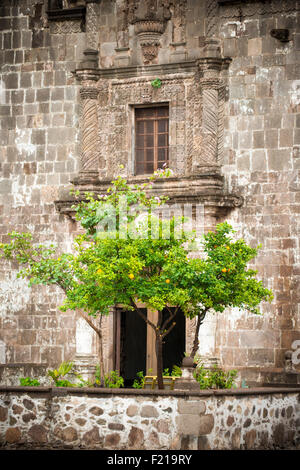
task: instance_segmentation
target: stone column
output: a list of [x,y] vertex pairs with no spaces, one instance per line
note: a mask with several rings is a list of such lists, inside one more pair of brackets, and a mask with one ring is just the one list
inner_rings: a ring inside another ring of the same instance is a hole
[[97,65],[98,52],[92,49],[88,49],[83,52],[87,59],[80,64],[80,69],[76,70],[76,78],[81,82],[80,95],[82,103],[81,126],[81,168],[79,176],[81,180],[93,180],[98,179],[99,171],[99,158],[100,152],[98,130],[98,100],[99,88],[97,87],[98,77],[96,71],[98,64]]

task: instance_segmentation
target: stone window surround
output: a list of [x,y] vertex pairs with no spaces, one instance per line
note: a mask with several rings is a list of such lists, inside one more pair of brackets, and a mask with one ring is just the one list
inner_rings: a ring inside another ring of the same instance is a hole
[[[118,169],[111,165],[112,160],[116,160],[118,164],[122,163],[127,169],[128,176],[139,178],[134,173],[134,111],[135,107],[169,105],[169,157],[170,167],[175,172],[176,176],[181,177],[189,173],[191,169],[188,160],[192,158],[190,155],[192,151],[191,144],[193,139],[189,139],[187,135],[188,130],[193,128],[193,121],[201,117],[189,110],[190,104],[187,99],[187,94],[192,92],[194,81],[194,74],[187,74],[179,74],[160,76],[163,84],[160,89],[155,89],[151,86],[151,82],[156,76],[140,77],[116,80],[114,79],[107,84],[111,94],[111,107],[118,106],[122,111],[123,116],[121,129],[126,137],[122,141],[122,145],[113,156],[108,163],[106,176],[110,177],[114,176]],[[106,109],[101,104],[98,104],[99,127],[98,133],[101,134],[102,110]],[[127,161],[123,160],[118,156],[121,150],[128,155]],[[103,149],[103,155],[108,154],[108,150]],[[182,113],[182,121],[179,120],[180,113]],[[180,160],[179,153],[184,156]],[[101,85],[102,79],[97,83]],[[110,104],[106,107],[109,111]],[[184,93],[184,100],[181,98]]]

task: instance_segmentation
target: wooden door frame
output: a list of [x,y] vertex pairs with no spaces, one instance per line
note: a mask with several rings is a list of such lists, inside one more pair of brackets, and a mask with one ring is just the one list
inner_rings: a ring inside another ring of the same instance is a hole
[[[120,371],[121,361],[121,356],[120,358],[121,350],[121,315],[123,310],[122,306],[116,306],[114,310],[113,327],[113,366],[114,370]],[[156,343],[155,333],[152,327],[147,323],[146,338],[146,362],[145,366],[147,375],[150,368],[151,370],[151,375],[157,375],[157,365],[156,354],[155,341]],[[156,323],[158,318],[158,311],[147,308],[145,304],[141,303],[136,303],[137,307],[147,309],[147,316],[152,323]]]

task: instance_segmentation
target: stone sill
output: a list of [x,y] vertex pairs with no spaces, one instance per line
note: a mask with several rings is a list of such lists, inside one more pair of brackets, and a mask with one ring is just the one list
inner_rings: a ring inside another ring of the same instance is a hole
[[180,397],[186,398],[193,397],[230,396],[242,396],[281,394],[291,394],[300,393],[300,386],[288,387],[265,387],[245,388],[229,389],[189,391],[185,390],[158,390],[128,389],[90,388],[56,387],[32,387],[10,386],[0,386],[0,393],[4,393],[8,394],[12,393],[24,393],[44,396],[43,395],[55,397],[56,396],[79,395],[88,395],[94,397],[109,396],[126,396],[130,395],[137,396],[157,396]]

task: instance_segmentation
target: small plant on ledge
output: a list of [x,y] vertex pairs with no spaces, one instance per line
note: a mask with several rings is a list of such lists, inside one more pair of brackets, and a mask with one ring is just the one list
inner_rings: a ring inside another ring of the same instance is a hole
[[40,382],[36,379],[33,379],[29,377],[25,377],[27,378],[21,378],[19,379],[21,387],[22,386],[40,386]]
[[120,376],[118,371],[116,371],[112,370],[104,376],[104,386],[107,388],[119,388],[124,387],[124,381],[122,377]]
[[236,388],[235,381],[237,374],[237,370],[230,370],[226,372],[214,365],[212,369],[205,369],[202,363],[199,363],[193,375],[196,380],[199,384],[201,389],[225,389]]
[[152,82],[151,80],[151,85],[153,88],[157,88],[157,89],[161,87],[162,85],[162,83],[160,79],[158,78],[154,79]]

